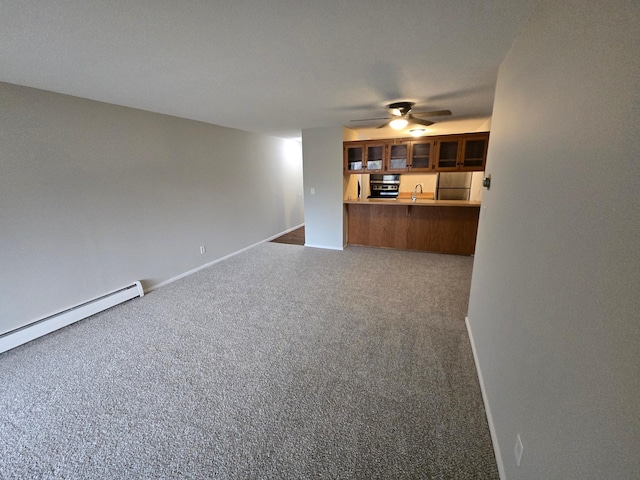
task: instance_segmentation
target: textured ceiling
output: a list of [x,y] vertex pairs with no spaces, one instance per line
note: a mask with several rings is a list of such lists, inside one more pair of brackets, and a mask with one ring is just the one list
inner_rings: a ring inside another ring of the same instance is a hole
[[0,0],[0,81],[8,82],[265,134],[298,138],[301,129],[334,126],[372,127],[378,123],[352,124],[351,119],[385,116],[384,104],[397,100],[413,100],[420,109],[451,109],[454,116],[437,119],[439,123],[485,121],[491,114],[498,66],[539,0],[398,0],[394,1],[338,0]]

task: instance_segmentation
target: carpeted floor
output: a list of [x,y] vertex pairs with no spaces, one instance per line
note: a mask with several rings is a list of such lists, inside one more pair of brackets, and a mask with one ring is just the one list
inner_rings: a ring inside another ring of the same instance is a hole
[[465,323],[472,262],[470,257],[351,247],[342,252],[273,243],[264,243],[209,268],[122,305],[0,355],[0,479],[64,478],[69,479],[181,478],[260,479],[498,479],[498,475]]

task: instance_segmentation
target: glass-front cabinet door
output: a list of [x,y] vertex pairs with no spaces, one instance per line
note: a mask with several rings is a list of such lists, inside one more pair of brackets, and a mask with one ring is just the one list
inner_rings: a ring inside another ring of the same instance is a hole
[[459,169],[459,165],[462,143],[462,137],[456,137],[452,136],[441,139],[436,142],[436,170],[441,171],[454,171]]
[[433,151],[434,141],[431,139],[426,139],[422,140],[416,140],[411,142],[410,157],[410,170],[413,172],[432,172],[435,166],[432,160],[433,156]]
[[386,170],[392,173],[400,173],[408,171],[409,145],[408,143],[400,143],[398,144],[393,144],[389,145],[389,155],[388,164]]
[[343,147],[344,165],[344,173],[362,173],[366,168],[364,152],[364,142],[345,142]]
[[485,167],[490,132],[475,132],[473,133],[435,136],[411,139],[403,138],[372,140],[348,141],[343,143],[344,167],[345,174],[373,173],[426,173],[446,171],[483,171]]
[[365,145],[365,155],[366,171],[375,173],[383,171],[385,151],[387,144],[383,142],[366,142]]
[[480,134],[468,134],[464,136],[462,150],[461,170],[474,171],[480,171],[484,170],[486,159],[488,144],[488,139],[489,135],[485,132]]

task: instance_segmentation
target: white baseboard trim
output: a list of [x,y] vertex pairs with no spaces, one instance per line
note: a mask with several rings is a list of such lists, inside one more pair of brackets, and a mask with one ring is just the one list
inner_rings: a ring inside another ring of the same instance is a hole
[[502,480],[506,480],[503,462],[498,442],[492,415],[485,388],[482,372],[480,368],[479,362],[471,328],[469,318],[465,316],[465,321],[471,345],[482,394],[483,401],[484,405],[491,437],[498,470],[500,479]]
[[207,263],[202,265],[176,276],[155,285],[150,286],[146,288],[146,292],[148,293],[162,287],[209,267],[248,250],[256,246],[270,241],[294,230],[303,226],[304,226],[304,223],[260,241],[241,249]]
[[335,250],[340,251],[344,250],[344,248],[342,247],[328,246],[324,245],[320,245],[305,243],[304,246],[307,247],[323,249]]
[[38,319],[27,325],[0,335],[0,353],[4,352],[79,321],[133,298],[145,296],[140,282],[136,281],[127,286],[107,293],[78,305]]

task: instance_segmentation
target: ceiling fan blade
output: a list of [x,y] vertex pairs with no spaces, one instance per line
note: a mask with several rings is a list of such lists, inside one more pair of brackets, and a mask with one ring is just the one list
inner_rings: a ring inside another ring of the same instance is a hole
[[391,117],[380,117],[376,118],[362,119],[350,120],[350,122],[356,122],[369,121],[382,120],[386,120],[390,118]]
[[415,118],[411,117],[409,121],[411,123],[424,126],[429,126],[434,124],[435,123],[427,120]]
[[391,121],[392,120],[385,122],[384,124],[380,125],[377,127],[375,128],[379,129],[383,128],[388,127]]
[[412,112],[412,115],[424,116],[426,117],[441,116],[445,116],[450,115],[453,113],[449,110],[437,110],[439,111],[421,112]]

